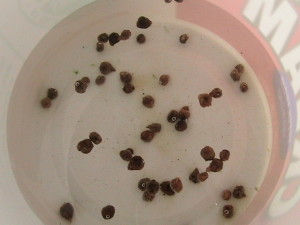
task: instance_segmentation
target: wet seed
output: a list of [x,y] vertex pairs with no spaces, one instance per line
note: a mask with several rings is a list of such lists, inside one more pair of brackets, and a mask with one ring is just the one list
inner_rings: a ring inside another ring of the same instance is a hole
[[87,154],[91,152],[94,146],[91,140],[89,139],[85,139],[81,141],[80,141],[77,146],[78,151],[83,152],[81,153]]
[[179,117],[181,120],[185,120],[190,118],[190,110],[188,106],[184,106],[184,108],[183,106],[179,112]]
[[148,95],[144,97],[143,96],[142,102],[145,107],[149,108],[153,108],[155,101],[153,97],[149,95]]
[[137,22],[137,27],[142,29],[146,29],[150,27],[152,25],[152,21],[147,18],[143,16],[139,17],[139,18]]
[[159,79],[159,84],[163,86],[166,86],[168,84],[170,76],[165,74],[163,75],[161,75]]
[[116,71],[114,67],[113,67],[111,63],[107,62],[103,62],[101,63],[99,68],[101,73],[105,75],[110,74],[108,73],[114,72]]
[[122,40],[128,40],[131,36],[131,31],[129,30],[123,30],[121,34],[119,39]]
[[245,190],[246,189],[242,186],[236,186],[234,189],[232,194],[234,198],[239,199],[246,197]]
[[140,34],[136,37],[136,41],[140,44],[142,44],[146,42],[146,38],[144,34]]
[[212,102],[212,97],[208,94],[200,94],[198,97],[199,102],[202,107],[207,107],[211,106]]
[[95,82],[97,85],[101,85],[104,84],[106,79],[105,76],[103,76],[99,75],[96,79]]
[[99,41],[96,45],[96,49],[99,53],[100,52],[104,51],[104,44],[103,43],[99,43]]
[[223,94],[221,89],[220,88],[216,88],[212,90],[209,94],[210,96],[214,98],[218,98],[222,97],[222,93]]
[[150,191],[145,191],[143,194],[143,200],[147,202],[150,202],[154,200],[155,196],[155,194],[148,192]]
[[97,145],[101,143],[102,142],[102,138],[99,133],[95,132],[91,132],[89,135],[89,139],[95,144]]
[[189,37],[187,34],[182,34],[179,39],[180,43],[184,44],[188,41]]
[[241,75],[237,69],[233,69],[233,70],[230,75],[233,81],[235,81],[235,82],[240,80],[241,76]]
[[57,89],[51,88],[50,87],[47,91],[47,97],[52,100],[56,99],[58,97],[58,93]]
[[140,156],[134,156],[129,162],[128,166],[128,170],[139,170],[143,169],[145,163],[144,162],[143,158]]
[[160,185],[159,184],[156,180],[152,180],[150,181],[149,181],[146,188],[147,192],[151,193],[152,194],[156,194],[159,190]]
[[135,89],[135,87],[130,83],[126,83],[125,85],[124,83],[123,90],[126,94],[132,93]]
[[161,124],[157,123],[153,123],[149,125],[145,128],[151,129],[149,130],[153,132],[156,133],[157,133],[161,131]]
[[240,88],[241,92],[245,93],[246,92],[247,92],[249,88],[248,87],[247,83],[244,82],[240,84]]
[[90,79],[88,77],[85,77],[81,78],[81,80],[82,81],[88,86],[90,83]]
[[71,221],[73,217],[74,213],[74,209],[72,205],[69,203],[64,203],[60,208],[60,213],[61,217],[62,217],[67,220]]
[[109,37],[107,33],[103,33],[99,35],[98,38],[98,42],[101,43],[106,43],[108,41]]
[[222,199],[226,201],[230,200],[232,194],[230,190],[224,190],[222,193]]
[[221,160],[223,161],[227,161],[229,159],[230,155],[230,151],[229,151],[225,149],[221,151],[219,155]]
[[225,205],[223,208],[223,215],[225,218],[229,218],[233,217],[234,213],[234,207],[231,205]]
[[173,191],[177,192],[178,193],[182,191],[183,187],[182,180],[181,182],[180,178],[176,177],[178,178],[176,178],[172,180],[171,179],[170,185]]
[[176,193],[172,190],[171,186],[170,181],[165,181],[160,184],[160,188],[164,195],[172,196]]
[[106,207],[102,208],[101,212],[102,216],[105,220],[108,220],[114,217],[115,214],[115,210],[114,206],[108,205],[109,206],[104,206]]
[[189,180],[193,182],[194,183],[199,183],[200,182],[199,177],[200,172],[199,172],[198,168],[195,168],[189,176]]
[[243,65],[241,64],[239,64],[234,68],[237,69],[240,74],[244,73],[244,69],[245,70]]
[[130,161],[132,159],[133,155],[133,150],[131,149],[128,149],[120,151],[120,153],[119,153],[121,158],[126,161]]
[[110,34],[109,37],[109,43],[112,47],[113,46],[119,42],[120,41],[120,37],[118,33],[114,32]]
[[171,110],[168,115],[167,118],[168,122],[173,123],[177,121],[179,117],[179,113],[175,110]]
[[124,72],[120,72],[120,78],[121,82],[126,83],[124,84],[129,83],[132,81],[132,74],[131,74],[128,72],[122,71]]
[[180,132],[185,131],[186,130],[188,126],[186,121],[185,120],[181,120],[177,122],[175,126],[175,129]]
[[205,147],[201,150],[200,154],[205,161],[209,161],[214,159],[215,157],[215,153],[213,149],[214,148],[209,147],[211,146],[207,146]]
[[78,80],[77,82],[76,80],[74,87],[75,85],[75,90],[76,92],[82,94],[83,92],[84,94],[88,86],[84,81],[80,80]]
[[209,176],[207,172],[201,172],[203,173],[199,173],[198,178],[200,182],[203,182],[208,179],[208,175]]
[[148,178],[143,178],[139,181],[138,185],[138,187],[141,191],[145,191],[149,182],[152,181]]
[[41,103],[42,108],[45,108],[46,109],[51,107],[52,103],[51,104],[51,99],[47,97],[45,98],[43,98],[40,103]]
[[209,168],[210,172],[218,172],[222,170],[223,168],[223,161],[219,159],[215,158],[215,160],[214,158],[210,164]]
[[145,142],[151,142],[153,139],[155,135],[156,134],[152,131],[146,130],[147,131],[143,131],[140,136],[141,137],[141,141],[142,140]]

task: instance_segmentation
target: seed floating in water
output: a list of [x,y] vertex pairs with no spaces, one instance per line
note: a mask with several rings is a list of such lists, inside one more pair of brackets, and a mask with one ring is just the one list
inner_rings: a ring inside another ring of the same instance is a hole
[[126,94],[128,94],[132,93],[135,89],[135,87],[130,83],[126,83],[125,85],[124,83],[123,90]]
[[140,34],[136,37],[136,41],[140,44],[142,44],[146,42],[146,38],[144,34]]
[[144,162],[143,158],[140,156],[134,156],[129,162],[128,166],[128,170],[139,170],[143,169],[145,163]]
[[139,17],[139,18],[137,22],[137,27],[142,29],[146,29],[150,27],[152,25],[152,21],[147,18],[143,16]]
[[151,193],[150,192],[146,190],[143,194],[143,200],[149,202],[153,201],[155,197],[155,194]]
[[160,185],[159,184],[156,180],[152,180],[148,182],[146,190],[148,190],[146,191],[152,194],[156,194],[159,190]]
[[84,94],[88,86],[84,81],[80,80],[78,80],[77,82],[76,80],[74,87],[75,85],[75,90],[76,92],[82,94],[83,92]]
[[199,177],[199,173],[200,175],[198,168],[195,168],[191,174],[189,176],[189,180],[193,182],[194,183],[199,183],[200,182]]
[[159,84],[163,86],[166,86],[168,84],[170,76],[165,74],[163,75],[161,75],[159,79]]
[[101,85],[104,84],[106,79],[105,76],[103,76],[99,75],[96,79],[95,82],[97,85]]
[[58,93],[57,89],[51,88],[49,88],[47,92],[47,97],[52,100],[56,99],[58,97]]
[[155,101],[153,97],[149,95],[148,95],[144,97],[143,98],[142,102],[145,107],[149,108],[153,108]]
[[102,138],[99,133],[95,132],[91,132],[89,135],[89,139],[95,144],[97,145],[101,143],[102,142]]
[[178,178],[173,178],[175,179],[171,180],[170,185],[173,191],[177,192],[178,193],[182,191],[183,187],[183,185],[181,179],[177,177]]
[[44,97],[41,101],[41,104],[42,108],[46,108],[44,109],[50,108],[52,103],[51,104],[51,99],[47,97],[45,99]]
[[142,132],[140,138],[141,136],[141,140],[143,140],[145,142],[151,142],[153,139],[155,135],[156,134],[152,131],[147,130]]
[[64,203],[60,208],[60,213],[61,217],[62,217],[67,220],[71,221],[73,217],[74,213],[74,209],[72,205],[69,203]]
[[234,198],[239,199],[246,197],[245,190],[246,189],[242,186],[236,186],[234,189],[232,194]]
[[231,205],[225,205],[223,208],[223,215],[225,218],[229,218],[233,217],[234,213],[234,207]]
[[190,110],[188,106],[184,106],[184,108],[183,106],[179,112],[179,117],[182,121],[183,120],[189,119],[190,115]]
[[219,159],[215,158],[215,160],[214,158],[210,164],[209,169],[211,172],[218,172],[222,170],[223,168],[223,161]]
[[229,151],[225,149],[221,151],[219,155],[221,160],[223,161],[227,161],[229,159],[230,155],[230,151]]
[[241,92],[245,93],[246,92],[247,92],[249,88],[248,87],[247,83],[244,82],[240,84],[240,88]]
[[120,37],[118,33],[113,32],[113,34],[112,32],[109,36],[109,43],[112,47],[113,46],[119,42],[120,41]]
[[90,79],[88,77],[85,77],[81,78],[81,80],[82,81],[88,86],[90,83]]
[[157,123],[153,123],[149,125],[145,128],[151,129],[149,130],[153,132],[156,133],[157,133],[161,131],[161,124]]
[[233,69],[233,70],[230,75],[233,81],[235,81],[235,82],[240,80],[241,76],[241,75],[237,69]]
[[234,68],[237,69],[240,74],[244,73],[244,69],[245,70],[243,65],[241,64],[239,64]]
[[181,132],[186,130],[188,126],[186,121],[185,120],[181,120],[177,122],[175,126],[175,128],[176,130]]
[[131,31],[129,30],[123,30],[121,34],[119,39],[122,40],[128,40],[131,36]]
[[120,151],[120,153],[119,153],[121,158],[126,161],[130,161],[132,159],[133,155],[133,150],[131,149],[128,149]]
[[176,193],[172,190],[170,181],[165,181],[160,184],[160,188],[164,195],[166,195],[171,196],[175,194]]
[[223,94],[221,89],[220,88],[216,88],[212,90],[209,94],[210,96],[214,98],[218,98],[222,97],[222,93]]
[[205,147],[201,150],[200,154],[205,161],[209,161],[214,159],[215,157],[215,153],[213,149],[214,148],[209,147],[211,146],[207,146]]
[[106,75],[108,74],[116,71],[114,67],[113,67],[111,63],[107,62],[103,62],[101,63],[99,68],[101,73],[105,75]]
[[202,107],[207,107],[211,106],[212,102],[212,97],[208,94],[200,94],[198,97],[199,102]]
[[171,110],[168,115],[167,118],[168,122],[173,123],[177,121],[179,117],[179,113],[175,110]]
[[120,78],[121,82],[126,83],[124,84],[129,83],[132,81],[132,74],[131,74],[128,72],[122,71],[124,72],[120,72]]
[[107,33],[103,33],[99,35],[98,38],[98,42],[101,43],[106,43],[109,39],[109,37]]
[[106,207],[102,208],[101,212],[102,216],[105,220],[108,220],[114,217],[115,214],[115,210],[114,206],[108,205],[109,206],[104,206]]
[[104,44],[103,43],[99,43],[99,41],[96,45],[96,50],[99,52],[103,52],[104,50]]
[[141,191],[145,191],[149,182],[152,181],[148,178],[143,178],[139,181],[138,185],[138,187]]
[[230,190],[224,190],[222,193],[222,199],[227,201],[230,200],[232,194]]
[[199,181],[203,182],[208,179],[208,175],[209,176],[207,172],[201,172],[203,173],[199,173],[198,177]]
[[187,34],[182,34],[179,39],[180,43],[184,44],[188,41],[189,37]]
[[89,139],[85,139],[81,141],[80,141],[77,146],[78,151],[83,152],[81,153],[87,154],[91,152],[94,146],[91,140]]

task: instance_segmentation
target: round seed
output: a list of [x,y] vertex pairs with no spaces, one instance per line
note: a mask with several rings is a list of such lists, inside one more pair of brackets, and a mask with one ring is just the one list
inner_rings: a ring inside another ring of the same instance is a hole
[[233,70],[230,75],[233,81],[239,81],[241,77],[241,75],[237,69],[233,69]]
[[58,93],[57,89],[51,88],[49,88],[47,92],[47,97],[52,100],[53,100],[58,97]]
[[209,170],[212,172],[218,172],[222,170],[223,168],[223,161],[219,159],[215,159],[217,158],[213,159],[211,163],[210,162]]
[[207,107],[211,106],[212,102],[212,97],[208,94],[200,94],[198,97],[199,102],[202,107]]
[[96,79],[95,82],[97,85],[101,85],[104,84],[106,79],[105,76],[103,76],[99,75]]
[[75,85],[75,90],[76,92],[82,94],[83,92],[84,94],[88,86],[84,81],[80,80],[78,80],[77,82],[76,80],[74,87]]
[[152,180],[148,182],[146,189],[149,193],[154,194],[156,194],[159,190],[160,185],[159,184],[156,180]]
[[136,41],[140,44],[142,44],[146,42],[146,38],[144,34],[140,34],[136,37]]
[[176,122],[179,117],[179,113],[175,110],[171,110],[168,115],[167,118],[168,122],[172,123]]
[[183,106],[179,112],[179,117],[182,121],[183,120],[189,119],[190,115],[190,110],[188,106],[184,106],[184,108]]
[[123,30],[121,34],[119,39],[122,40],[128,40],[131,36],[131,31],[129,30]]
[[194,183],[199,183],[200,182],[199,177],[199,173],[200,175],[198,168],[195,168],[189,176],[189,180],[193,182]]
[[139,170],[143,169],[145,163],[144,162],[143,158],[140,156],[134,156],[129,162],[128,166],[128,170]]
[[132,93],[135,89],[135,87],[130,83],[125,83],[123,87],[123,91],[127,94]]
[[143,200],[149,202],[153,201],[155,197],[155,194],[148,192],[150,191],[145,191],[143,194]]
[[218,98],[222,97],[222,93],[223,94],[221,89],[220,88],[216,88],[212,90],[209,94],[210,96],[214,98]]
[[153,107],[155,103],[155,101],[153,97],[149,95],[148,95],[144,97],[143,96],[142,102],[145,107],[149,108],[153,108]]
[[81,80],[82,81],[88,86],[90,83],[90,79],[88,77],[85,77],[81,78]]
[[77,146],[78,151],[83,152],[81,153],[87,154],[91,152],[94,146],[91,140],[89,139],[85,139],[81,141],[80,141]]
[[209,176],[207,172],[201,172],[203,173],[199,173],[198,177],[199,181],[203,182],[208,179],[208,175]]
[[165,74],[163,75],[161,75],[159,79],[159,84],[163,86],[166,86],[168,84],[170,76]]
[[101,43],[106,43],[108,41],[109,37],[107,33],[103,33],[99,35],[98,38],[98,42]]
[[230,151],[229,151],[225,149],[221,151],[219,155],[221,160],[223,161],[227,161],[229,159],[230,155]]
[[237,69],[240,74],[244,73],[244,69],[245,70],[243,65],[241,64],[239,64],[234,68]]
[[114,217],[115,214],[115,210],[114,206],[108,205],[109,206],[104,206],[106,207],[102,208],[101,212],[102,216],[105,220],[108,220]]
[[129,83],[132,81],[132,75],[128,72],[123,72],[125,71],[121,72],[120,73],[120,78],[121,82],[126,83],[124,84]]
[[172,190],[171,186],[170,181],[165,181],[160,184],[160,188],[164,195],[172,196],[176,193]]
[[151,142],[153,140],[155,133],[152,131],[147,130],[142,132],[140,138],[141,136],[141,140],[143,140],[145,142]]
[[128,149],[120,151],[120,153],[119,153],[121,158],[125,161],[130,161],[132,159],[133,155],[133,150],[131,149]]
[[186,121],[185,120],[181,120],[177,122],[175,126],[175,128],[176,130],[181,132],[186,130],[188,126]]
[[244,82],[240,84],[240,88],[241,92],[245,93],[246,92],[247,92],[249,88],[248,87],[247,83]]
[[99,68],[101,73],[105,75],[110,74],[108,73],[114,72],[116,71],[114,67],[113,67],[111,63],[107,62],[103,62],[101,63]]
[[225,205],[223,208],[223,215],[225,218],[229,218],[233,217],[234,213],[234,209],[232,205]]
[[161,131],[161,124],[157,123],[153,123],[149,125],[145,128],[151,129],[149,130],[153,132],[156,133],[157,133]]
[[74,209],[72,205],[69,203],[64,203],[60,208],[60,213],[61,217],[62,217],[67,220],[71,221],[73,217],[74,213]]
[[46,109],[51,107],[52,103],[51,104],[51,99],[47,97],[45,99],[44,97],[41,101],[41,105],[43,109],[44,107]]
[[213,149],[214,148],[209,147],[211,146],[207,146],[205,147],[201,150],[200,154],[205,161],[209,161],[214,159],[215,157],[215,153]]
[[224,190],[222,193],[222,199],[227,201],[230,200],[232,194],[230,190]]
[[171,180],[170,185],[173,191],[177,192],[178,193],[182,191],[183,187],[182,180],[181,182],[180,178],[176,177],[178,178],[173,178],[175,179]]
[[139,181],[138,185],[138,187],[141,191],[145,191],[149,182],[152,181],[148,178],[143,178]]
[[137,27],[142,29],[146,29],[150,27],[152,25],[152,21],[147,18],[143,16],[139,17],[139,18],[137,22]]
[[232,194],[234,198],[239,199],[246,197],[245,190],[246,189],[242,186],[236,186],[234,189]]
[[95,132],[91,132],[89,135],[89,139],[95,144],[97,145],[101,143],[102,142],[102,138],[99,133]]
[[110,34],[109,37],[109,43],[112,47],[113,46],[119,42],[120,41],[120,37],[118,33],[114,32]]
[[103,43],[99,43],[99,41],[96,45],[96,50],[99,52],[103,52],[104,50],[104,44]]
[[184,44],[188,41],[189,37],[187,34],[182,34],[179,39],[180,43]]

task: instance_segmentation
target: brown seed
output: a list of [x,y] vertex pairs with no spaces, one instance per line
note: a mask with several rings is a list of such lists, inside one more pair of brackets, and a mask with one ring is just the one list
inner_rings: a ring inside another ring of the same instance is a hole
[[152,131],[146,130],[147,131],[143,131],[140,136],[141,137],[141,141],[142,140],[145,142],[151,142],[153,139],[155,135],[156,134]]
[[183,120],[189,119],[190,115],[190,110],[188,106],[184,106],[184,108],[183,106],[179,112],[179,117],[182,121]]
[[211,106],[212,102],[212,97],[208,94],[200,94],[198,97],[199,102],[202,107],[207,107]]
[[82,94],[83,92],[84,94],[88,86],[84,81],[80,80],[78,80],[77,82],[76,80],[74,87],[75,85],[75,90],[76,92]]
[[120,72],[120,78],[121,82],[126,83],[124,84],[129,83],[132,81],[132,74],[128,73],[130,72],[126,72],[122,71],[124,72]]
[[245,93],[246,92],[247,92],[249,88],[248,87],[247,83],[244,82],[240,84],[240,88],[241,92]]
[[236,186],[234,189],[232,194],[234,198],[239,199],[246,197],[245,190],[246,189],[242,186]]
[[230,75],[233,81],[239,81],[241,77],[241,75],[237,69],[233,69],[233,70]]
[[132,93],[135,89],[135,87],[130,83],[125,83],[123,87],[123,91],[127,94]]
[[104,206],[106,207],[102,208],[101,212],[102,216],[105,220],[108,220],[114,217],[115,214],[115,210],[114,206],[108,205],[109,206]]
[[126,161],[130,161],[131,160],[133,156],[133,152],[131,150],[133,149],[129,150],[131,149],[128,149],[124,150],[120,151],[120,152],[119,154],[122,159]]
[[194,183],[199,183],[200,182],[199,177],[199,173],[200,175],[198,168],[195,168],[189,176],[189,180],[193,182]]
[[166,3],[171,3],[173,1],[171,0],[165,0]]
[[159,84],[163,86],[166,86],[168,84],[170,76],[165,74],[163,75],[161,75],[159,79]]
[[101,63],[99,68],[101,73],[105,75],[110,74],[108,73],[114,72],[116,71],[114,67],[113,67],[111,63],[107,62],[103,62]]
[[153,132],[156,133],[157,133],[161,131],[161,124],[157,123],[153,123],[149,125],[145,128],[151,129],[149,130]]
[[159,190],[160,185],[159,184],[156,180],[152,180],[148,182],[146,189],[149,193],[154,194],[156,194]]
[[167,118],[168,122],[173,123],[177,121],[179,117],[179,113],[175,110],[171,110],[168,115]]
[[58,97],[58,93],[57,89],[51,88],[50,87],[47,91],[47,97],[52,100],[53,100]]
[[43,109],[44,107],[46,109],[51,107],[52,103],[51,104],[51,99],[47,97],[45,99],[44,97],[41,101],[41,105]]
[[61,217],[62,217],[67,220],[71,221],[73,217],[74,213],[74,209],[72,205],[69,203],[64,203],[60,208],[60,213]]
[[98,38],[97,37],[99,43],[106,43],[108,41],[109,37],[107,33],[103,33],[99,35]]
[[189,37],[187,34],[182,34],[179,39],[180,43],[184,44],[188,41]]
[[90,83],[90,79],[88,77],[85,77],[81,78],[81,80],[82,81],[88,86]]
[[143,200],[149,202],[153,201],[155,197],[155,194],[148,192],[150,191],[145,191],[143,194]]
[[153,107],[155,103],[155,101],[153,97],[149,95],[148,95],[144,97],[143,98],[142,102],[145,107],[149,108],[153,108]]
[[85,139],[81,141],[80,141],[77,146],[78,151],[83,152],[81,153],[87,154],[91,152],[94,146],[91,140],[89,139]]
[[172,190],[171,186],[170,181],[165,181],[160,184],[160,188],[164,195],[172,196],[176,193]]
[[171,180],[170,185],[173,191],[177,192],[178,193],[182,191],[183,187],[182,180],[181,182],[180,178],[176,177],[178,178],[173,178],[175,179]]
[[137,27],[142,29],[146,29],[150,27],[152,25],[152,21],[147,18],[143,16],[139,17],[139,18],[137,22]]
[[210,164],[209,168],[211,172],[218,172],[222,170],[223,168],[223,161],[219,159],[215,158],[215,160],[214,158]]
[[223,161],[227,161],[229,159],[230,155],[230,151],[229,151],[225,149],[221,151],[219,155],[221,160]]
[[227,201],[230,200],[232,194],[230,190],[224,190],[222,193],[222,199]]
[[232,205],[225,205],[223,208],[223,215],[225,218],[229,218],[233,217],[234,213],[234,209]]
[[139,170],[143,169],[145,163],[144,162],[143,158],[140,156],[134,156],[129,162],[128,166],[128,170]]
[[207,146],[205,147],[201,150],[200,154],[205,161],[209,161],[214,159],[215,157],[215,153],[213,149],[214,148],[209,147],[211,146]]
[[140,44],[142,44],[146,42],[146,38],[144,34],[140,34],[136,37],[136,41]]
[[95,144],[97,145],[101,143],[102,142],[102,138],[99,133],[95,132],[91,132],[89,135],[89,139]]
[[239,64],[234,68],[237,69],[240,74],[244,73],[244,66],[241,64]]
[[208,179],[208,175],[209,176],[207,172],[201,172],[203,173],[199,173],[198,178],[200,182],[203,182]]
[[210,96],[214,98],[218,98],[222,97],[222,90],[220,88],[216,88],[212,90],[209,94]]
[[105,76],[103,76],[99,75],[96,79],[95,82],[97,85],[101,85],[104,84],[106,79]]
[[148,178],[143,178],[139,181],[138,185],[138,187],[141,191],[145,191],[149,182],[152,181]]
[[186,121],[185,120],[181,120],[177,122],[175,126],[175,128],[176,130],[181,132],[186,130],[188,126]]
[[120,37],[118,33],[114,32],[110,34],[109,37],[109,43],[112,47],[113,46],[119,42],[120,41]]
[[100,52],[104,51],[104,44],[103,43],[99,43],[99,41],[96,45],[96,49],[99,53]]
[[128,40],[131,36],[131,31],[129,30],[123,30],[119,38],[121,40]]

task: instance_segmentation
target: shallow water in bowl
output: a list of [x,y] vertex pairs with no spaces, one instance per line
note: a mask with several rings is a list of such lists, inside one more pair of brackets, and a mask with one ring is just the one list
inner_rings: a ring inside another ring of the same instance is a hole
[[[31,55],[23,69],[16,84],[10,106],[8,126],[8,140],[11,159],[17,180],[28,202],[46,224],[56,224],[63,223],[58,214],[58,209],[63,202],[72,202],[75,208],[75,217],[72,224],[120,224],[124,225],[141,224],[174,225],[195,224],[231,224],[235,219],[223,220],[221,211],[224,204],[233,204],[236,209],[236,217],[241,215],[254,197],[262,181],[269,162],[272,136],[269,109],[263,90],[255,74],[242,56],[224,41],[207,31],[198,27],[176,21],[166,21],[153,17],[153,24],[148,30],[138,30],[134,25],[138,16],[126,13],[112,16],[109,21],[95,21],[93,16],[85,18],[83,13],[74,19],[59,26],[55,32],[50,33]],[[189,174],[196,166],[203,172],[209,164],[200,157],[200,150],[207,145],[212,146],[218,155],[222,149],[229,149],[231,153],[230,161],[224,163],[224,169],[219,173],[211,173],[208,180],[200,184],[193,184],[188,179]],[[152,203],[142,201],[142,192],[138,190],[137,183],[143,176],[162,181],[180,177],[184,185],[183,191],[172,198],[158,194]],[[124,28],[132,30],[131,40],[121,42],[113,47],[105,46],[104,52],[99,53],[95,51],[96,38],[99,33],[116,31],[121,32]],[[180,134],[165,120],[170,109],[179,109],[186,104],[191,108],[191,117],[188,121],[188,129]],[[133,148],[136,155],[141,155],[145,161],[145,168],[140,171],[127,171],[127,164],[119,156],[119,151],[129,147]],[[99,131],[104,141],[89,154],[85,155],[76,150],[77,143],[88,136],[91,131]],[[241,200],[222,201],[220,194],[224,189],[231,189],[237,185],[245,185],[248,197]],[[246,69],[241,81],[247,82],[250,86],[248,93],[240,93],[239,83],[232,81],[229,74],[237,63],[243,63]],[[215,87],[222,88],[224,95],[219,99],[214,99],[211,107],[206,108],[199,107],[198,94],[210,92]],[[102,86],[94,85],[94,80],[100,73],[98,67],[102,61],[110,61],[118,71],[107,76],[106,83]],[[151,143],[143,143],[139,137],[146,126],[154,122],[162,123],[162,130]],[[127,95],[123,92],[118,72],[127,71],[134,73],[133,83],[137,89],[131,94]],[[47,110],[41,108],[39,102],[45,95],[48,87],[56,87],[60,93],[58,99],[54,100],[51,108]],[[77,94],[74,89],[74,82],[84,76],[88,76],[92,81],[85,94]],[[112,220],[106,221],[101,217],[101,208],[109,204],[114,205],[116,209],[116,215]],[[148,109],[142,106],[142,97],[149,94],[156,99],[154,109]],[[165,87],[160,86],[158,78],[162,74],[169,74],[171,78],[169,84]],[[135,38],[138,33],[144,33],[147,39],[146,43],[141,45],[136,43]],[[179,43],[178,38],[182,33],[186,33],[191,37],[185,45]]]

